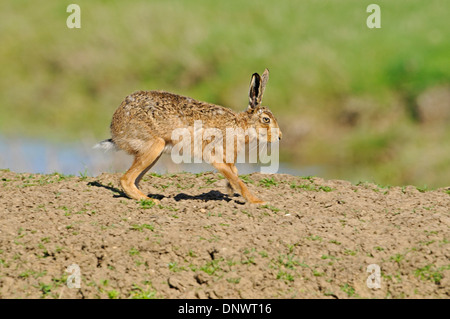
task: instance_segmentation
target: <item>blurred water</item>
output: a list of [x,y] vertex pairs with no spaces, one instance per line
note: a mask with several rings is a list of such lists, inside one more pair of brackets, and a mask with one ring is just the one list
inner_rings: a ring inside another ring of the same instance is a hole
[[[20,138],[6,138],[0,136],[0,168],[7,169],[19,173],[37,173],[48,174],[57,172],[69,175],[81,175],[96,176],[105,172],[111,173],[127,171],[132,162],[132,157],[121,151],[105,151],[91,148],[98,142],[89,140],[76,143],[66,143],[62,144],[52,143],[44,140]],[[206,163],[196,164],[174,164],[168,154],[164,154],[150,171],[161,174],[168,173],[175,173],[183,171],[194,173],[215,170],[212,166]],[[280,163],[278,173],[283,173],[300,176],[319,175],[321,171],[320,167],[293,168],[286,164]],[[260,167],[256,164],[236,164],[240,174],[247,174],[260,171]]]

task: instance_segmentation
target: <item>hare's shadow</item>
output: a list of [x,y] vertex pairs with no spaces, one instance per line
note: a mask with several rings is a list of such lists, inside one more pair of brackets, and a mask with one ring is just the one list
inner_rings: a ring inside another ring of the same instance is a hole
[[[179,193],[173,197],[175,201],[188,200],[200,200],[205,201],[214,200],[218,201],[224,200],[228,202],[232,200],[229,195],[219,192],[221,191],[211,190],[211,191],[197,195],[191,195],[183,193]],[[111,191],[118,194],[113,195],[114,198],[118,198],[122,197],[124,198],[128,198],[126,194],[121,190],[115,187],[103,184],[97,181],[87,183],[88,186],[102,187]],[[148,194],[147,197],[154,198],[160,200],[166,196],[158,194]]]
[[114,198],[125,197],[123,198],[128,198],[124,192],[119,189],[118,188],[106,185],[103,184],[98,181],[93,181],[95,182],[88,182],[87,185],[90,186],[101,187],[113,191],[111,192],[118,193],[113,195]]
[[232,200],[229,195],[221,193],[220,191],[215,190],[211,190],[211,191],[197,195],[191,195],[183,193],[180,193],[173,197],[175,201],[188,200],[198,200],[207,201],[214,200],[219,201],[223,200],[228,202]]

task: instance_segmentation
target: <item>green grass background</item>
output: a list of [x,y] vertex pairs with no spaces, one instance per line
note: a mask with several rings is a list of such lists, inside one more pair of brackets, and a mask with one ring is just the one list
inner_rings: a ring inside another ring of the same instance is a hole
[[[374,181],[380,184],[412,184],[431,187],[449,186],[450,176],[450,123],[444,120],[430,125],[422,123],[417,114],[417,97],[428,89],[450,84],[450,4],[449,0],[305,1],[234,0],[220,1],[193,0],[135,1],[17,1],[1,1],[0,8],[0,133],[5,136],[30,136],[56,140],[76,140],[88,136],[96,139],[109,138],[109,124],[113,112],[125,96],[136,90],[164,89],[242,111],[246,106],[250,74],[268,67],[272,73],[263,101],[276,115],[285,134],[281,146],[281,160],[296,166],[316,165],[323,168],[323,177]],[[366,25],[367,7],[371,2],[381,6],[381,29],[369,29]],[[76,2],[81,8],[81,29],[68,29],[66,6]],[[348,114],[357,114],[357,122],[349,124],[344,120]]]

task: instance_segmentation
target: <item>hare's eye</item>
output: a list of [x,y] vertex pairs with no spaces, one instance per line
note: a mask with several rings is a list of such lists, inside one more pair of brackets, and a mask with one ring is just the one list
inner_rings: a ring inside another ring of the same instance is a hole
[[263,122],[266,123],[270,123],[270,118],[268,117],[263,117]]

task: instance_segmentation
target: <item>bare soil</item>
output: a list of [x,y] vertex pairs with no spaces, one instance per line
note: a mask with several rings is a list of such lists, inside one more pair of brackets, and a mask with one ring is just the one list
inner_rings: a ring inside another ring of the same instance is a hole
[[[60,175],[19,174],[1,169],[0,174],[0,298],[450,298],[450,187],[427,191],[413,187],[383,187],[368,183],[355,185],[345,181],[286,175],[263,175],[257,173],[243,176],[251,191],[267,201],[268,205],[250,205],[237,195],[228,195],[225,179],[218,173],[147,175],[141,183],[141,189],[162,201],[158,206],[149,202],[136,202],[125,197],[118,186],[119,174],[104,174],[97,177],[72,177]],[[80,266],[81,288],[70,288],[65,284],[70,274],[65,270],[72,264]],[[367,267],[375,263],[381,270],[379,288],[369,288]]]

